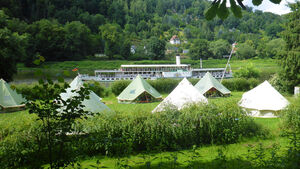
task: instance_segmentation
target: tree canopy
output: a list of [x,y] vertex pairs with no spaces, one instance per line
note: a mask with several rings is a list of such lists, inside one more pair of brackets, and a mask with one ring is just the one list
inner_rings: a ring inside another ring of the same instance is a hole
[[300,16],[300,2],[296,2],[296,3],[290,5],[292,12],[288,14],[288,21],[285,25],[284,27],[285,29],[283,33],[283,38],[286,42],[285,50],[286,52],[282,60],[282,65],[283,69],[282,76],[285,82],[285,86],[286,86],[288,91],[292,93],[294,86],[299,85],[300,85],[300,24],[299,20]]

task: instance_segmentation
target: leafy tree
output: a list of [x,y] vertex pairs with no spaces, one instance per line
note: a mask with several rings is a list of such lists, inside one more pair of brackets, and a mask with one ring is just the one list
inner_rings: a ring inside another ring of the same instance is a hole
[[282,32],[283,30],[282,26],[278,23],[272,23],[268,25],[267,25],[265,29],[268,35],[269,36],[274,37],[278,37],[278,33]]
[[126,61],[129,57],[130,59],[131,51],[131,44],[130,40],[125,38],[125,39],[124,41],[120,41],[121,44],[119,45],[120,47],[120,54]]
[[45,19],[38,21],[28,26],[27,31],[30,34],[28,42],[28,57],[26,62],[30,65],[34,59],[34,56],[38,53],[44,57],[48,61],[50,61],[65,60],[64,55],[64,49],[65,33],[66,33],[63,27],[58,22],[54,20],[52,21]]
[[268,42],[265,46],[265,48],[266,56],[270,58],[277,58],[281,59],[282,55],[284,55],[284,49],[286,44],[284,40],[280,38],[276,39],[274,39]]
[[237,47],[237,51],[236,51],[238,59],[239,58],[244,59],[248,59],[254,57],[255,57],[256,53],[255,49],[251,46],[245,43],[241,44],[240,43]]
[[285,26],[284,25],[285,30],[283,33],[283,38],[286,42],[286,53],[282,60],[282,67],[283,69],[282,76],[285,82],[285,85],[288,91],[292,93],[294,86],[299,85],[300,85],[300,33],[299,35],[300,29],[300,24],[299,20],[300,12],[300,2],[296,2],[296,3],[290,5],[292,12],[288,14],[288,21]]
[[[50,164],[50,168],[57,168],[65,167],[75,162],[75,154],[72,148],[71,144],[72,140],[77,137],[74,128],[75,120],[85,118],[89,115],[93,115],[91,113],[83,110],[84,106],[80,103],[87,98],[89,92],[87,88],[82,88],[78,91],[73,91],[78,94],[74,96],[65,100],[60,95],[61,92],[65,92],[65,89],[69,86],[66,82],[63,87],[51,81],[52,80],[47,80],[47,82],[40,80],[38,85],[33,88],[33,96],[28,96],[28,99],[32,101],[26,105],[29,110],[29,113],[38,115],[38,120],[42,122],[41,129],[41,135],[43,140],[39,143],[40,149],[45,149],[47,153],[48,163]],[[68,134],[72,134],[75,136],[68,136]]]
[[194,41],[190,48],[189,54],[191,58],[191,59],[196,60],[200,59],[200,58],[204,59],[208,59],[208,58],[213,56],[213,54],[209,49],[209,42],[207,40],[203,39],[198,39]]
[[69,60],[72,56],[72,60],[79,60],[84,58],[88,55],[94,54],[90,52],[92,52],[93,42],[92,35],[90,29],[85,25],[78,21],[72,21],[74,22],[67,23],[64,28],[66,33],[65,36],[65,42],[64,44],[66,52]]
[[119,54],[116,52],[120,51],[118,50],[118,46],[121,36],[121,27],[117,24],[106,24],[99,27],[99,28],[102,38],[105,42],[105,54],[111,59],[113,59],[113,57],[115,54]]
[[82,12],[79,16],[79,21],[84,24],[88,26],[92,32],[97,33],[98,31],[98,27],[104,24],[105,23],[105,19],[103,15],[99,14],[93,15],[91,15],[87,12],[83,13]]
[[146,52],[148,57],[149,57],[153,60],[163,59],[165,56],[165,49],[166,43],[165,41],[158,38],[154,36],[152,36],[149,40],[147,45],[146,48],[147,52]]
[[109,9],[108,10],[109,15],[110,19],[118,24],[122,27],[124,27],[125,23],[126,23],[125,16],[126,13],[125,13],[122,2],[125,2],[123,1],[113,1],[113,3],[111,4]]
[[27,36],[25,35],[19,35],[18,33],[12,32],[8,29],[4,26],[6,26],[9,19],[9,18],[1,9],[0,12],[0,78],[2,78],[7,81],[11,81],[13,77],[13,76],[17,71],[16,65],[17,61],[18,60],[19,60],[26,55],[24,46],[26,45],[26,40]]
[[243,67],[238,70],[234,73],[234,77],[241,78],[257,78],[261,75],[260,74],[259,70],[254,67],[253,64],[249,64],[251,65],[247,65],[246,67]]
[[213,54],[214,58],[222,58],[224,54],[225,55],[228,55],[230,52],[231,46],[226,40],[220,39],[219,40],[211,42],[209,45],[209,49]]

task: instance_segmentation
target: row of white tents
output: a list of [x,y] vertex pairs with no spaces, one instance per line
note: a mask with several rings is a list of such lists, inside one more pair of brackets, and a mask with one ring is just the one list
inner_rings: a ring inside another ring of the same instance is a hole
[[[185,78],[181,81],[175,89],[151,112],[156,112],[163,111],[167,109],[175,109],[180,110],[185,107],[191,104],[208,103],[206,96],[228,96],[232,93],[209,73],[205,73],[207,74],[194,86]],[[254,117],[264,117],[268,118],[273,117],[277,117],[278,113],[286,107],[289,103],[287,99],[286,99],[274,88],[271,85],[268,81],[266,81],[249,91],[244,93],[241,100],[237,103],[248,112],[248,114]],[[125,103],[130,103],[134,102],[138,98],[144,95],[148,96],[148,98],[152,97],[154,99],[148,99],[150,100],[161,99],[162,97],[157,91],[140,76],[137,76],[136,79],[131,82],[118,97],[117,97],[120,103],[127,102]]]
[[[207,73],[194,87],[185,77],[180,83],[152,112],[156,112],[163,111],[167,109],[175,109],[179,110],[191,104],[199,104],[197,103],[205,104],[209,102],[204,95],[212,94],[214,93],[218,95],[226,96],[230,95],[230,91],[219,82],[219,81],[212,77],[210,73]],[[256,117],[276,117],[279,111],[285,108],[289,103],[279,92],[270,85],[268,81],[266,81],[249,91],[243,94],[242,99],[237,104],[249,112],[249,115]],[[139,75],[124,89],[124,91],[117,97],[120,103],[129,103],[138,102],[142,103],[162,100],[161,94],[156,90]],[[26,101],[23,97],[10,88],[8,84],[2,79],[0,81],[0,107],[5,108],[24,106],[23,102]],[[92,112],[107,112],[111,111],[105,104],[101,102],[101,98],[92,91],[90,90],[89,99],[85,99],[82,103],[85,107],[84,110]],[[61,93],[60,96],[65,100],[77,95],[76,91],[83,87],[83,82],[78,75],[70,84],[70,86],[65,93]]]

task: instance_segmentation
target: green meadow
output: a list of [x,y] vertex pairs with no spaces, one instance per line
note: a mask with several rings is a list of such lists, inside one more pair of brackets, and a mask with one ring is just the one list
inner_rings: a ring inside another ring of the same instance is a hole
[[[80,157],[79,162],[74,166],[68,168],[141,168],[139,169],[148,168],[219,168],[222,161],[225,163],[227,168],[251,168],[248,163],[249,159],[248,155],[249,151],[254,151],[260,146],[264,148],[266,152],[270,152],[272,147],[277,146],[279,154],[285,150],[289,144],[289,139],[281,134],[281,118],[254,118],[254,121],[263,127],[269,133],[265,138],[257,137],[243,138],[237,143],[217,145],[217,144],[204,145],[196,147],[174,151],[157,151],[153,150],[149,151],[135,152],[127,155],[113,156],[97,155]],[[25,130],[21,127],[29,128],[31,120],[34,118],[34,115],[29,115],[28,111],[24,110],[19,112],[0,114],[0,125],[2,133],[12,133]],[[130,114],[132,111],[148,113],[152,111],[159,103],[159,102],[141,104],[118,104],[116,97],[112,93],[107,97],[105,97],[101,100],[108,105],[113,110],[118,113]],[[213,98],[209,99],[209,103],[224,105],[230,102],[238,102],[241,98],[243,92],[232,92],[232,96],[224,98]],[[290,101],[294,101],[294,97],[288,96],[287,97]],[[168,94],[164,93],[163,95],[164,99]],[[269,156],[264,156],[261,158],[269,158]],[[48,165],[43,166],[47,167]]]

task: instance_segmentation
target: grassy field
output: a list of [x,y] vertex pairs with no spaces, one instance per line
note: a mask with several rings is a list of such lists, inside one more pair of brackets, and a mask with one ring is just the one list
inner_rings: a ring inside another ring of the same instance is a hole
[[[233,160],[231,165],[245,165],[241,162],[240,164],[236,164],[235,158],[242,157],[242,159],[246,160],[247,153],[252,146],[257,146],[261,144],[265,147],[270,147],[275,144],[280,146],[283,151],[288,145],[288,139],[281,136],[280,123],[280,118],[274,118],[268,119],[260,118],[256,118],[255,121],[270,131],[270,136],[265,139],[252,138],[250,139],[245,139],[241,142],[235,144],[223,145],[210,145],[196,148],[193,150],[184,150],[172,152],[146,152],[132,155],[125,157],[118,157],[96,156],[84,159],[80,161],[80,165],[84,168],[93,168],[96,166],[106,168],[141,168],[139,169],[148,168],[190,168],[189,164],[193,163],[198,165],[202,168],[218,168],[219,164],[216,160],[220,155],[220,149],[222,151],[228,160]],[[128,111],[132,110],[151,111],[159,103],[141,104],[117,104],[117,99],[113,96],[111,96],[102,100],[112,109],[118,111]],[[209,99],[209,102],[219,104],[223,104],[230,100],[237,102],[239,101],[243,93],[241,92],[233,92],[231,97]],[[292,96],[287,99],[293,100]],[[162,96],[166,97],[167,93]]]
[[[127,168],[191,168],[190,163],[201,167],[202,168],[218,168],[221,161],[215,160],[223,156],[231,166],[247,166],[248,164],[241,161],[239,162],[234,159],[238,158],[247,161],[247,153],[252,146],[257,146],[261,144],[265,147],[270,147],[275,144],[280,146],[280,150],[284,150],[288,145],[288,138],[281,136],[280,123],[280,119],[278,118],[265,119],[261,118],[256,118],[255,121],[260,124],[266,129],[270,131],[270,135],[264,139],[258,138],[243,139],[238,143],[226,145],[208,145],[192,149],[170,152],[144,152],[123,157],[112,157],[102,156],[86,157],[80,160],[79,162],[82,168]],[[160,102],[145,104],[118,104],[115,95],[111,95],[101,100],[104,102],[112,109],[117,112],[126,112],[130,113],[132,110],[144,112],[148,112],[154,109]],[[0,114],[0,127],[8,126],[12,126],[11,122],[14,122],[14,129],[8,129],[13,131],[18,130],[18,126],[23,123],[27,123],[31,121],[26,119],[33,118],[33,115],[29,115],[25,109],[24,111],[12,113]],[[225,104],[230,100],[237,102],[239,101],[243,93],[241,92],[232,92],[232,96],[225,98],[217,98],[209,99],[209,102],[219,104]],[[293,101],[293,97],[289,96],[288,99]],[[168,94],[163,94],[164,99]]]
[[[106,61],[97,60],[93,61],[89,60],[83,61],[76,61],[54,62],[48,62],[43,65],[47,69],[40,67],[34,68],[30,68],[26,67],[22,64],[18,64],[18,74],[13,77],[17,80],[28,79],[33,79],[35,70],[41,70],[48,73],[53,77],[63,74],[64,71],[69,71],[71,77],[76,76],[76,72],[70,71],[74,68],[79,68],[80,73],[94,75],[94,70],[99,69],[118,69],[123,64],[174,64],[175,60],[150,61],[149,60],[141,61],[130,61],[118,60],[110,61],[104,60]],[[252,59],[248,60],[231,60],[230,65],[233,71],[237,70],[241,67],[246,66],[252,64],[257,68],[264,74],[273,74],[279,71],[280,68],[278,64],[278,60],[270,59]],[[228,60],[224,59],[210,59],[208,60],[203,60],[203,68],[224,68]],[[188,59],[183,59],[180,63],[187,64],[191,64],[193,68],[199,68],[201,62]]]

